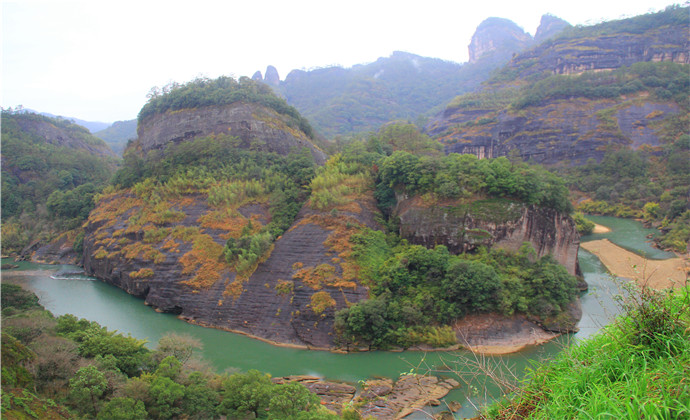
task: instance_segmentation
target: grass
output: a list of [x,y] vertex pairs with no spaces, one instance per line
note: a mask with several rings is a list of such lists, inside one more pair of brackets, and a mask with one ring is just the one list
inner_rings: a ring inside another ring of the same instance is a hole
[[626,313],[596,336],[563,352],[554,360],[536,366],[509,400],[499,402],[488,409],[479,417],[485,419],[563,419],[567,418],[686,419],[690,417],[690,287],[662,292],[645,289],[637,290],[623,304]]

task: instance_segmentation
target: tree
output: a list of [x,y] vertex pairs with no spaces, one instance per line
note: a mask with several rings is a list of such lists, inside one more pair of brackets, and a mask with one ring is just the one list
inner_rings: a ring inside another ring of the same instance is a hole
[[447,274],[442,283],[448,301],[459,303],[458,312],[454,315],[459,316],[476,311],[489,311],[495,309],[497,294],[500,288],[501,284],[499,276],[492,267],[477,261],[471,261],[459,259],[454,259],[452,263],[448,266]]
[[285,419],[303,412],[313,411],[320,407],[320,400],[318,396],[310,391],[301,384],[293,382],[276,386],[271,395],[269,406],[269,417],[275,419]]
[[269,407],[271,389],[274,385],[271,381],[269,376],[258,371],[254,370],[250,370],[246,373],[232,375],[223,382],[222,401],[219,408],[219,413],[233,417],[245,417],[247,413],[251,413],[258,418],[263,416],[265,409]]
[[139,400],[135,400],[128,397],[117,397],[107,402],[100,411],[96,418],[99,420],[143,420],[147,419],[147,413],[143,402]]
[[198,339],[186,334],[179,334],[172,332],[164,335],[159,341],[154,356],[154,360],[162,360],[169,356],[174,356],[183,366],[193,355],[195,350],[200,350],[203,348],[203,344]]
[[69,397],[74,407],[86,414],[93,416],[98,412],[98,405],[107,388],[107,381],[104,374],[98,370],[95,366],[91,365],[78,370],[73,378],[69,382],[70,388]]
[[181,402],[184,395],[184,387],[167,377],[155,376],[148,390],[151,403],[148,411],[153,418],[163,420],[173,418],[181,413]]

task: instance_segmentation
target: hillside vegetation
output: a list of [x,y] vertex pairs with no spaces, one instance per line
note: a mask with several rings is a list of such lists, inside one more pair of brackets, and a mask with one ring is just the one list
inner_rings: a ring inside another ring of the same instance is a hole
[[49,240],[62,232],[80,227],[94,206],[93,197],[108,181],[115,171],[118,160],[104,142],[90,134],[87,129],[62,119],[46,117],[36,114],[2,110],[2,248],[3,254],[18,251],[36,239]]
[[668,292],[657,292],[647,289],[635,291],[624,304],[625,313],[612,324],[597,335],[562,352],[553,360],[537,364],[520,386],[506,400],[495,404],[481,415],[481,419],[540,419],[594,417],[605,414],[617,418],[686,418],[690,416],[690,386],[687,381],[690,364],[690,297],[688,287]]
[[244,418],[273,419],[319,419],[360,418],[354,411],[346,410],[342,418],[322,407],[319,398],[299,383],[275,384],[268,375],[254,370],[241,373],[216,374],[197,355],[202,343],[192,337],[169,334],[160,339],[154,350],[149,350],[143,341],[108,330],[97,323],[68,314],[56,318],[37,303],[37,297],[15,285],[2,283],[2,311],[3,321],[2,344],[2,418],[27,419],[31,418],[54,419],[89,418],[97,419]]

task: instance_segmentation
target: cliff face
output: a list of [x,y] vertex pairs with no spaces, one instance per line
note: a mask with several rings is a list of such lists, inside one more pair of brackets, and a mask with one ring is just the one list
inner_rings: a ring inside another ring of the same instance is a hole
[[452,253],[456,253],[472,251],[481,246],[496,247],[517,252],[524,242],[532,244],[539,257],[550,254],[572,274],[579,274],[577,255],[579,247],[579,237],[574,222],[570,217],[550,209],[540,208],[505,199],[478,200],[464,203],[456,202],[436,203],[432,205],[425,204],[419,197],[400,198],[395,213],[400,219],[400,235],[412,243],[432,247],[438,244],[446,245]]
[[569,23],[564,20],[549,14],[546,14],[542,16],[539,27],[538,27],[534,37],[534,41],[538,44],[556,35],[561,32],[565,29],[571,26]]
[[674,24],[651,28],[641,33],[632,33],[625,31],[592,36],[586,33],[581,36],[554,38],[516,56],[508,66],[516,70],[521,78],[544,72],[556,74],[577,74],[587,71],[598,71],[615,69],[638,62],[655,61],[669,61],[686,64],[690,63],[690,28],[687,24],[681,25]]
[[275,112],[255,104],[235,103],[230,105],[188,109],[155,115],[141,123],[138,128],[138,140],[144,152],[164,148],[167,144],[180,142],[214,134],[227,134],[241,138],[242,143],[238,147],[247,149],[272,152],[287,156],[293,149],[309,148],[317,164],[323,164],[327,156],[313,144],[303,132],[288,125],[286,118]]
[[501,61],[510,58],[512,54],[522,50],[531,44],[532,38],[513,22],[507,19],[493,17],[485,20],[478,26],[474,34],[468,47],[469,57],[469,63],[476,63],[481,60],[485,60],[490,59],[494,61]]
[[[674,114],[685,112],[682,108],[685,81],[670,74],[686,72],[689,63],[690,35],[686,7],[588,27],[561,28],[559,34],[517,55],[478,91],[457,98],[425,127],[426,132],[446,145],[446,153],[470,153],[482,157],[513,156],[543,164],[582,165],[589,159],[601,160],[608,148],[647,146],[653,151],[661,145],[667,120]],[[547,16],[542,19],[539,36],[544,37],[566,24]]]
[[[481,158],[517,155],[524,160],[545,164],[567,163],[572,164],[583,164],[589,159],[601,160],[608,145],[637,148],[643,145],[654,147],[660,146],[661,127],[660,122],[670,115],[680,112],[676,104],[672,103],[646,102],[644,96],[624,103],[611,100],[590,100],[586,99],[554,100],[517,112],[507,109],[497,111],[493,109],[472,109],[468,110],[448,109],[427,127],[428,134],[434,136],[445,144],[446,153],[474,154]],[[483,119],[488,122],[480,124],[474,123]],[[461,124],[470,124],[464,128]]]

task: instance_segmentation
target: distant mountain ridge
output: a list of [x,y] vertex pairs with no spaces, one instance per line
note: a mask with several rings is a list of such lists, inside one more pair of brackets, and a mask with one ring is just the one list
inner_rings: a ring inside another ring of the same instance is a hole
[[[419,123],[435,113],[457,95],[474,90],[490,76],[491,72],[509,61],[513,55],[533,45],[533,38],[509,19],[489,18],[479,25],[469,45],[470,61],[463,64],[425,57],[402,51],[395,51],[388,57],[382,57],[372,63],[356,65],[350,68],[332,67],[310,70],[293,70],[280,82],[276,69],[270,65],[264,78],[258,70],[252,78],[270,85],[292,105],[308,118],[320,134],[328,138],[376,130],[382,125],[393,120],[406,120]],[[537,39],[547,39],[570,25],[566,22],[553,16],[544,16],[537,32]]]
[[516,55],[510,62],[495,73],[480,90],[458,97],[425,128],[426,133],[443,142],[447,152],[468,153],[482,157],[515,156],[545,164],[583,164],[590,158],[600,161],[609,148],[646,147],[656,150],[663,145],[678,116],[687,115],[687,99],[690,95],[689,55],[690,41],[690,19],[687,8],[672,7],[662,12],[586,27],[570,28],[534,47]]

